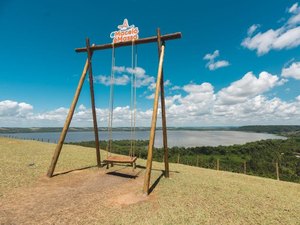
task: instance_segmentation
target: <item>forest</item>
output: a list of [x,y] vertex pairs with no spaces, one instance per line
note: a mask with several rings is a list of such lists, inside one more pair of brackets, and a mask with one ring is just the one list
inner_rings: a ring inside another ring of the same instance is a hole
[[[243,145],[221,146],[214,147],[206,146],[185,148],[183,147],[175,147],[169,148],[169,162],[174,163],[179,163],[188,165],[214,169],[217,169],[217,161],[219,161],[219,169],[221,170],[247,174],[252,175],[272,178],[276,179],[276,163],[278,163],[280,180],[295,182],[300,182],[300,137],[290,137],[285,140],[265,140],[247,143]],[[120,140],[118,141],[113,141],[113,153],[127,155],[131,146],[131,141],[127,140]],[[135,150],[135,155],[146,160],[147,156],[147,151],[148,141],[139,140],[134,142]],[[154,148],[153,160],[161,162],[163,161],[163,148]],[[95,147],[95,141],[87,141],[89,142],[71,143],[88,147]],[[100,149],[106,149],[107,145],[107,141],[100,141]]]

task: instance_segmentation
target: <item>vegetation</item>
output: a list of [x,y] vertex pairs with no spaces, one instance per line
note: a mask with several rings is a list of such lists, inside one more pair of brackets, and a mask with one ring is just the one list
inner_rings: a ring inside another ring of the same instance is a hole
[[[280,179],[285,181],[300,182],[300,138],[290,138],[286,140],[266,140],[248,143],[243,145],[222,146],[212,147],[207,146],[186,148],[182,147],[175,147],[169,148],[169,161],[175,163],[179,161],[182,164],[197,166],[208,168],[216,169],[217,160],[219,160],[221,170],[242,173],[244,172],[244,164],[246,161],[246,173],[253,175],[272,178],[276,178],[276,164],[278,161],[279,169]],[[127,140],[122,140],[120,141],[113,141],[113,153],[127,155],[131,146],[131,142]],[[147,151],[148,141],[140,140],[136,142],[136,155],[144,159],[147,157]],[[163,161],[163,148],[155,148],[153,156],[154,160],[159,162]],[[87,141],[89,142],[70,143],[87,147],[94,147],[95,145],[94,141]],[[107,143],[104,141],[100,141],[100,148],[106,149]]]
[[234,130],[241,131],[251,132],[264,133],[269,133],[282,135],[287,136],[299,136],[300,134],[300,126],[294,125],[270,125],[264,126],[260,125],[256,125],[254,126],[245,126],[234,128]]

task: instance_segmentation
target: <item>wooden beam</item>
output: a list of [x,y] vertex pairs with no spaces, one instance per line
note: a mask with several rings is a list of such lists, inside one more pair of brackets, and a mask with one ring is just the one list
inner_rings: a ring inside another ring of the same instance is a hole
[[52,177],[58,160],[64,141],[69,127],[75,110],[76,105],[78,101],[79,96],[84,82],[87,72],[89,65],[88,60],[87,58],[85,65],[75,93],[72,103],[70,107],[69,112],[67,117],[62,131],[58,142],[49,168],[47,174],[48,177]]
[[[126,42],[121,42],[113,44],[111,43],[100,45],[95,45],[90,47],[90,49],[91,51],[109,49],[114,47],[115,48],[116,48],[124,46],[130,46],[132,45],[132,41],[128,41]],[[158,38],[157,36],[153,36],[153,37],[144,38],[135,40],[134,43],[136,45],[154,42],[157,42]],[[161,36],[161,40],[164,41],[178,39],[180,39],[182,35],[181,36],[181,32],[177,32],[177,33],[168,34]],[[78,53],[83,52],[87,52],[87,48],[85,47],[81,48],[77,48],[74,50]]]
[[93,79],[92,68],[91,56],[92,54],[90,48],[90,43],[89,38],[86,38],[86,45],[88,58],[89,70],[89,78],[90,90],[91,102],[92,110],[93,122],[95,138],[96,154],[97,167],[101,167],[101,160],[99,144],[98,127],[97,122],[96,111],[94,93]]
[[[165,170],[164,175],[167,179],[169,176],[169,169],[168,154],[167,135],[166,115],[165,108],[165,104],[164,85],[164,76],[163,69],[162,67],[161,78],[160,86],[161,100],[162,119],[163,143],[164,151],[164,160]],[[160,58],[162,42],[161,39],[161,33],[159,27],[157,30],[157,37],[158,51],[158,55]]]
[[165,47],[163,46],[162,45],[161,50],[158,71],[156,85],[155,93],[153,110],[151,126],[149,142],[148,148],[148,152],[146,168],[143,190],[144,194],[149,194],[149,188],[151,173],[152,165],[153,153],[153,149],[155,137],[156,123],[157,121],[158,103],[159,96],[160,86],[162,71]]

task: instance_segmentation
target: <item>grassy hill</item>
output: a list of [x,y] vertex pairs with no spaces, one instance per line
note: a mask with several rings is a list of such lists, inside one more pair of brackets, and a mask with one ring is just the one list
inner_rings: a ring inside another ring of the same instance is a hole
[[[137,179],[117,175],[121,172],[125,174],[133,174],[130,168],[115,166],[107,171],[103,168],[99,169],[94,167],[84,170],[79,170],[46,179],[45,175],[56,145],[47,143],[0,138],[0,224],[299,224],[300,218],[300,184],[292,183],[228,172],[218,171],[170,163],[171,179],[161,178],[162,163],[153,163],[152,183],[159,181],[150,196],[146,197],[141,194],[145,161],[138,159]],[[65,171],[94,166],[95,162],[95,153],[93,149],[79,146],[66,145],[63,149],[56,171]],[[103,158],[106,153],[101,152]]]

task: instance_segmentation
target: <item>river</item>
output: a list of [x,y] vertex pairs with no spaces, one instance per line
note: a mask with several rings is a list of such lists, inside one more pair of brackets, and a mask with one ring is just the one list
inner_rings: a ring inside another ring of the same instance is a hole
[[[212,146],[240,144],[244,144],[250,142],[267,139],[287,139],[284,137],[271,134],[261,133],[246,132],[234,131],[202,131],[180,130],[168,130],[168,147],[179,146],[187,147],[204,146]],[[32,139],[49,142],[57,142],[59,138],[60,134],[59,132],[42,132],[40,133],[24,133],[4,134],[0,134],[2,136],[18,138],[23,139]],[[94,137],[93,132],[68,132],[65,142],[73,142],[88,141],[93,140]],[[113,140],[123,140],[130,139],[131,135],[129,131],[113,131]],[[149,131],[136,131],[136,140],[145,140],[149,139]],[[162,147],[162,131],[158,130],[156,133],[155,147]],[[104,131],[99,132],[99,136],[100,140],[108,140],[108,133]]]

